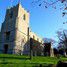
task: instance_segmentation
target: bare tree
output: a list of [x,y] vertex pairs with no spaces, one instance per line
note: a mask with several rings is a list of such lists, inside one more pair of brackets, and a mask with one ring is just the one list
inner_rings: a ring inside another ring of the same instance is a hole
[[[62,8],[64,8],[65,10],[67,10],[67,0],[50,0],[48,1],[48,0],[33,0],[32,4],[34,5],[37,4],[38,6],[44,6],[45,8],[51,7],[56,9],[56,5],[59,1],[63,5],[60,5],[60,8],[62,7]],[[63,6],[63,7],[62,6]]]
[[51,7],[55,9],[57,8],[57,5],[55,4],[59,3],[57,4],[61,3],[61,5],[59,5],[59,9],[62,10],[63,10],[62,15],[62,17],[66,15],[67,15],[67,11],[66,13],[67,9],[67,0],[48,0],[50,1],[46,0],[33,0],[32,4],[35,6],[39,6],[39,7],[43,6],[43,7],[47,8]]
[[57,31],[57,36],[58,34],[59,41],[58,45],[59,49],[62,48],[64,48],[65,55],[66,55],[67,45],[67,30],[60,30],[62,31]]

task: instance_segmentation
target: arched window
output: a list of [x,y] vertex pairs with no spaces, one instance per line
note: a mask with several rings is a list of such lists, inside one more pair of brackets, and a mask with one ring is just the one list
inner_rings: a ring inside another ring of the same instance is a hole
[[14,17],[13,16],[13,12],[12,9],[9,13],[10,18]]
[[10,38],[10,31],[6,32],[6,40],[9,40]]
[[26,15],[24,13],[23,18],[25,21],[26,19]]

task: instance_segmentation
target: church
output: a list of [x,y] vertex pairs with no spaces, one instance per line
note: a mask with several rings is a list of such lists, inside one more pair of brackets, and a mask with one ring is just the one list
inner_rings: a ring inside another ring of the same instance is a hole
[[29,46],[30,38],[34,39],[33,40],[33,48],[32,49],[33,55],[41,55],[41,54],[43,50],[43,44],[42,46],[43,42],[42,38],[41,38],[38,36],[33,32],[32,31],[31,29],[30,31],[29,22],[30,16],[29,12],[24,9],[20,3],[17,4],[17,5],[10,8],[6,10],[6,13],[4,21],[2,24],[0,34],[1,38],[0,39],[0,53],[13,54],[19,54],[24,55],[22,54],[27,55],[31,54],[30,53],[30,44]]

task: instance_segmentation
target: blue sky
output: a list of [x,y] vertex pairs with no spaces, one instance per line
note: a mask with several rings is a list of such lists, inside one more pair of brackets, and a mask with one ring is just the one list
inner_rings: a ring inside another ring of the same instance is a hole
[[[66,17],[62,18],[62,10],[60,10],[58,5],[60,5],[61,5],[59,1],[59,4],[57,3],[56,7],[57,5],[57,9],[52,8],[51,6],[47,8],[46,7],[45,9],[43,4],[40,8],[37,3],[36,5],[35,3],[35,7],[32,3],[33,0],[22,0],[21,3],[22,7],[23,7],[28,11],[30,12],[30,26],[33,32],[34,32],[41,37],[47,38],[51,38],[57,40],[56,31],[61,28],[63,28],[67,29],[67,25],[63,25],[63,22],[66,21]],[[11,0],[4,0],[0,0],[0,26],[1,28],[1,24],[4,20],[5,15],[6,11],[6,9],[12,6],[17,4],[19,0],[12,0],[13,1],[11,4]]]

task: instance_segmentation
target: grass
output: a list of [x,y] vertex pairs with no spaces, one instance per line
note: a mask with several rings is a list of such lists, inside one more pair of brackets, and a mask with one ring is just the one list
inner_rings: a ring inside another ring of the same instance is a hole
[[19,56],[21,55],[16,55],[4,54],[0,54],[0,67],[37,67],[35,66],[39,67],[40,63],[41,64],[43,65],[41,66],[50,67],[48,66],[53,64],[56,65],[59,60],[63,61],[67,61],[67,58],[63,57],[60,57],[59,59],[56,57],[46,57],[40,56],[32,57],[31,61],[29,58],[29,56],[23,56],[25,55]]

